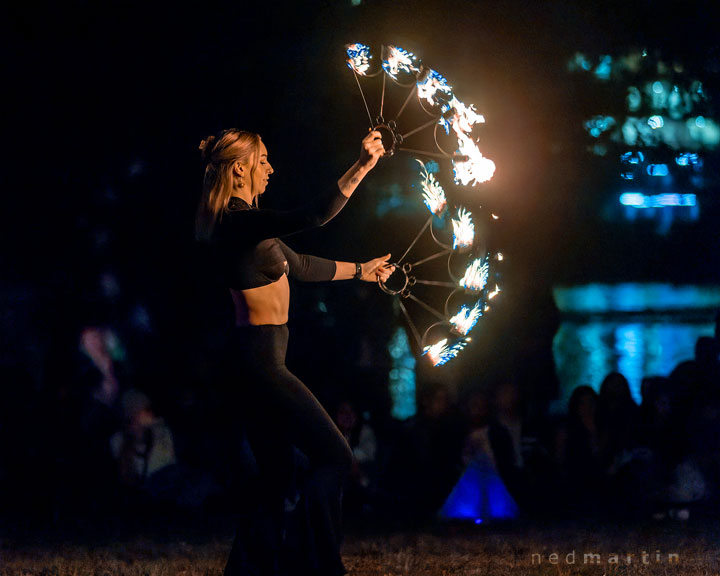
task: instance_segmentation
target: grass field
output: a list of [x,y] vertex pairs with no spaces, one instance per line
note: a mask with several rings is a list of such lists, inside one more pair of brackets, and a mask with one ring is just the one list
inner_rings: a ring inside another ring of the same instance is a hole
[[[720,521],[641,523],[630,524],[559,522],[544,524],[536,520],[502,525],[436,525],[402,530],[352,529],[346,533],[343,555],[351,576],[548,575],[671,575],[704,576],[720,574]],[[211,530],[175,529],[170,530],[128,531],[110,536],[89,536],[87,532],[47,531],[19,534],[5,529],[0,546],[0,574],[10,576],[40,575],[45,576],[171,576],[221,575],[233,536],[232,530],[226,527]]]

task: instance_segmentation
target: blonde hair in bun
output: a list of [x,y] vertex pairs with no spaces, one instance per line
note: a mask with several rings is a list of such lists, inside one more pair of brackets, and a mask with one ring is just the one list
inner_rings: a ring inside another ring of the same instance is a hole
[[206,161],[208,160],[210,156],[216,140],[216,136],[212,135],[202,140],[198,148],[201,152],[202,159]]
[[195,226],[195,235],[197,240],[210,243],[216,225],[222,217],[222,213],[227,207],[232,191],[232,166],[237,161],[251,164],[251,179],[259,161],[259,154],[260,136],[255,133],[231,128],[223,131],[217,135],[210,135],[201,141],[199,147],[202,159],[206,162],[201,199],[196,213]]

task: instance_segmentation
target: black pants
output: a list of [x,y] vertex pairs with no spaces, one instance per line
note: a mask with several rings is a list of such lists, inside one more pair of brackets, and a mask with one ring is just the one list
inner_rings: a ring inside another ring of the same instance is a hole
[[330,416],[311,392],[285,365],[288,336],[287,325],[263,325],[235,328],[228,357],[232,367],[230,386],[225,396],[232,412],[236,410],[255,459],[257,472],[251,490],[240,499],[245,502],[224,574],[230,576],[296,574],[311,574],[319,576],[341,576],[347,572],[341,560],[340,547],[342,542],[341,511],[343,485],[352,464],[352,451]]

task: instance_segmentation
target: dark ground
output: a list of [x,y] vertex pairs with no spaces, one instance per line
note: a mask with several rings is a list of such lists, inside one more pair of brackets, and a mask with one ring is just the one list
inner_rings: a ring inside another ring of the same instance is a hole
[[[491,525],[432,524],[404,530],[353,528],[347,531],[343,552],[345,564],[352,576],[416,576],[528,574],[593,574],[679,574],[695,576],[720,573],[720,551],[718,544],[720,525],[717,520],[698,519],[685,523],[671,521],[618,524],[603,522],[541,522],[537,520]],[[0,574],[10,576],[50,574],[60,576],[81,574],[162,576],[171,575],[221,574],[233,536],[232,527],[218,524],[211,531],[178,525],[166,529],[146,528],[141,531],[98,534],[91,538],[81,532],[51,532],[5,535],[0,546]],[[585,564],[584,554],[600,554],[600,564]],[[677,562],[670,563],[668,554],[677,554]],[[617,555],[617,564],[612,563],[613,555]],[[557,562],[551,555],[557,553]]]

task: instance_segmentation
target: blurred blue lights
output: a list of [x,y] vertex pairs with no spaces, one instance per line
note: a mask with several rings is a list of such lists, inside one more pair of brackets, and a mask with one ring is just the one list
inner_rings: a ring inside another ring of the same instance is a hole
[[590,71],[592,68],[592,62],[583,54],[579,52],[576,52],[572,59],[569,61],[568,66],[569,70],[574,71],[580,69],[586,71]]
[[641,209],[648,208],[687,207],[693,207],[697,205],[697,198],[695,194],[687,194],[669,193],[653,195],[647,195],[637,192],[627,192],[620,195],[620,205]]
[[699,337],[713,335],[713,322],[700,322],[661,315],[644,316],[628,321],[610,315],[606,317],[594,317],[582,322],[567,321],[562,323],[553,340],[553,351],[560,387],[559,397],[550,410],[554,413],[563,413],[567,408],[567,402],[574,388],[581,383],[588,384],[598,392],[605,376],[612,371],[619,371],[627,378],[632,396],[637,403],[641,402],[642,378],[650,376],[668,376],[679,363],[693,358],[695,345]]
[[621,155],[621,162],[631,164],[637,164],[644,161],[644,156],[641,151],[633,152],[629,151]]
[[632,86],[628,88],[627,102],[628,110],[633,111],[637,111],[641,108],[642,104],[642,95],[637,87]]
[[428,173],[429,174],[438,173],[439,171],[439,165],[435,160],[430,160],[425,162],[425,168]]
[[660,177],[667,176],[669,172],[667,164],[649,164],[646,169],[648,175],[656,177]]
[[690,165],[695,166],[702,167],[703,163],[702,159],[695,153],[679,153],[675,159],[676,164],[679,166],[688,166]]
[[415,371],[416,361],[409,344],[407,333],[402,327],[398,327],[388,346],[388,350],[392,360],[392,367],[389,374],[389,386],[392,405],[391,413],[394,419],[404,420],[416,414],[416,382]]
[[603,55],[600,59],[599,63],[595,69],[594,73],[596,77],[602,80],[608,80],[610,77],[612,69],[612,57],[609,55]]
[[654,115],[648,118],[648,124],[652,129],[656,129],[661,128],[664,126],[664,121],[662,116],[656,115]]
[[622,167],[620,174],[623,179],[632,180],[635,178],[635,167],[644,161],[644,156],[642,152],[639,151],[635,152],[629,151],[620,155],[620,159]]
[[[592,138],[608,137],[615,142],[623,142],[626,146],[649,147],[667,146],[673,149],[715,147],[720,145],[720,127],[709,114],[706,104],[708,99],[701,81],[690,78],[681,70],[668,63],[648,58],[645,50],[633,50],[621,56],[600,55],[593,58],[577,51],[568,61],[568,70],[573,73],[591,75],[604,82],[621,81],[625,78],[636,80],[624,86],[627,117],[598,115],[583,122],[584,128]],[[609,150],[605,147],[590,146],[595,155],[605,156]],[[638,178],[634,176],[622,176],[627,179]]]
[[553,340],[553,352],[561,388],[559,398],[550,411],[559,412],[566,410],[568,400],[575,386],[584,383],[598,391],[605,376],[612,371],[619,371],[625,375],[629,382],[633,398],[640,403],[642,378],[650,376],[667,376],[680,362],[694,358],[694,346],[700,336],[712,336],[714,328],[713,317],[720,304],[720,286],[704,285],[676,285],[660,283],[623,283],[614,285],[594,284],[571,286],[556,286],[553,290],[554,300],[564,318]]
[[616,123],[614,118],[610,116],[597,115],[585,122],[585,128],[592,137],[597,138],[603,133],[611,129]]
[[675,285],[662,283],[638,283],[598,284],[594,283],[583,285],[566,287],[558,286],[553,289],[554,300],[560,312],[571,314],[600,314],[622,312],[657,312],[680,311],[692,309],[713,310],[720,308],[720,286]]
[[[692,163],[696,163],[697,159],[697,154],[684,153],[678,155],[675,159],[676,164],[679,166],[687,166]],[[694,158],[695,162],[691,162]]]
[[507,489],[494,466],[487,457],[476,457],[469,464],[437,514],[442,518],[471,521],[478,525],[487,520],[505,520],[517,517],[520,511],[517,504]]

